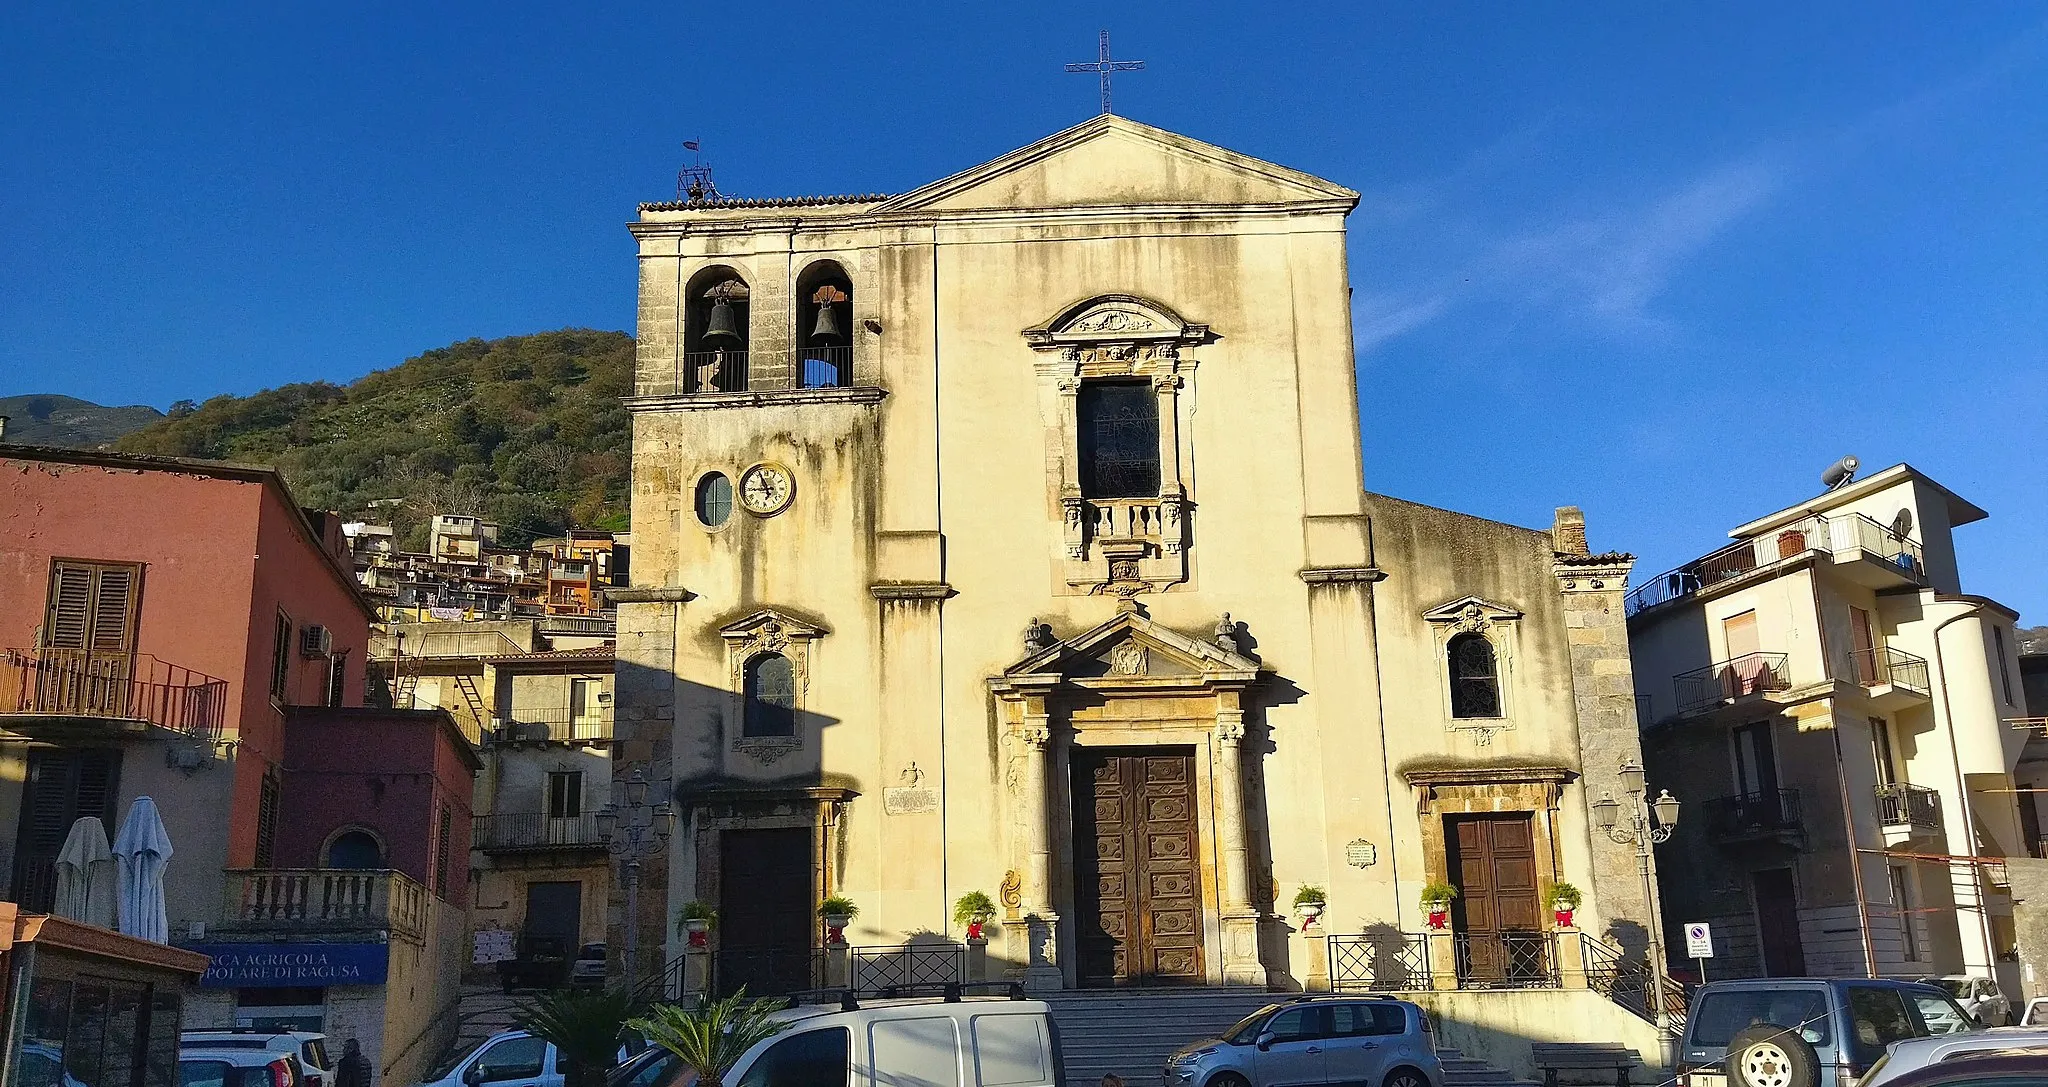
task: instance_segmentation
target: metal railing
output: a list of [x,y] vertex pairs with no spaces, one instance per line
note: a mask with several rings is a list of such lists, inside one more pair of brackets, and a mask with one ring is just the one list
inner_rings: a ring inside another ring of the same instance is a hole
[[690,393],[747,391],[749,381],[749,352],[745,350],[687,352],[680,356],[675,377],[675,390]]
[[1876,792],[1881,824],[1888,827],[1901,826],[1924,829],[1938,829],[1942,823],[1939,795],[1936,790],[1901,782],[1876,786]]
[[[1657,1019],[1650,1009],[1651,973],[1647,959],[1625,955],[1623,951],[1589,934],[1582,942],[1584,967],[1588,986],[1637,1016],[1654,1023]],[[1675,1025],[1682,1024],[1689,1007],[1690,995],[1683,984],[1666,977],[1663,988],[1664,1015]]]
[[503,852],[560,849],[602,848],[603,844],[593,815],[559,817],[536,813],[518,813],[474,816],[472,823],[472,848],[488,852]]
[[803,388],[847,388],[853,386],[853,348],[849,346],[802,347],[796,352],[797,372],[797,384]]
[[817,948],[736,948],[711,951],[711,990],[720,997],[731,995],[743,987],[750,996],[784,996],[822,988],[824,983],[824,950]]
[[1625,596],[1625,615],[1631,615],[1812,550],[1823,550],[1842,558],[1845,552],[1859,551],[1894,568],[1910,580],[1925,581],[1925,571],[1920,544],[1860,514],[1806,517],[1772,533],[1739,541],[1677,568],[1652,577]]
[[1434,988],[1434,979],[1430,969],[1427,934],[1403,932],[1389,929],[1355,935],[1329,935],[1326,939],[1329,976],[1333,991],[1426,991]]
[[1800,812],[1800,798],[1797,789],[1777,789],[1768,791],[1724,797],[1706,801],[1704,807],[1709,835],[1718,839],[1732,840],[1771,836],[1779,833],[1804,830]]
[[585,635],[614,635],[616,628],[616,620],[614,615],[577,615],[555,614],[540,619],[541,633],[552,634]]
[[614,714],[612,705],[603,705],[578,712],[565,707],[533,708],[516,708],[504,716],[495,719],[487,740],[499,743],[536,742],[608,742],[614,738]]
[[1787,653],[1757,652],[1719,662],[1674,676],[1674,694],[1679,713],[1695,712],[1748,695],[1770,691],[1783,691],[1790,687]]
[[929,943],[892,946],[867,946],[849,948],[849,958],[852,987],[860,994],[871,994],[893,989],[966,983],[966,945],[951,943]]
[[226,871],[221,929],[249,931],[314,931],[344,929],[383,929],[410,937],[424,934],[430,896],[425,888],[405,874],[394,870],[318,869],[243,869]]
[[1453,938],[1456,960],[1456,975],[1461,989],[1500,989],[1557,988],[1561,985],[1555,933],[1542,931],[1508,931],[1496,933],[1456,933]]
[[0,713],[142,721],[194,737],[217,738],[223,730],[227,700],[227,682],[143,654],[43,647],[7,650],[0,664]]
[[1929,661],[1913,654],[1886,646],[1851,651],[1851,673],[1859,685],[1869,687],[1887,684],[1926,696],[1931,692]]

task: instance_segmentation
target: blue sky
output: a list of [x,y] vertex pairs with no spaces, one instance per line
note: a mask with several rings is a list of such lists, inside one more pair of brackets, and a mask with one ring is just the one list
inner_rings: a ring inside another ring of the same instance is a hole
[[1337,180],[1365,194],[1350,223],[1368,486],[1400,496],[1536,526],[1561,502],[1585,506],[1595,546],[1636,551],[1645,575],[1713,548],[1728,527],[1811,494],[1822,466],[1851,451],[1872,468],[1907,459],[1993,513],[1959,533],[1966,586],[2048,619],[2048,450],[2048,10],[2035,3],[1866,3],[1357,3],[1328,6],[731,4],[133,5],[13,2],[0,15],[0,393],[63,392],[103,402],[156,404],[315,378],[343,381],[446,342],[574,325],[630,329],[635,285],[627,222],[637,201],[670,197],[683,139],[700,139],[724,189],[741,195],[906,190],[1085,119],[1096,109],[1096,83],[1060,65],[1092,58],[1098,26],[1149,69],[1118,79],[1120,113]]

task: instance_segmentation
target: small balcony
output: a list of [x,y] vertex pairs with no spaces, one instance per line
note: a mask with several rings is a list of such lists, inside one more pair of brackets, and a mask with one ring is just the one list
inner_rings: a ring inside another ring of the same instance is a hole
[[486,740],[493,744],[559,743],[577,745],[595,745],[610,743],[615,737],[613,707],[607,704],[583,708],[557,707],[518,707],[495,720]]
[[1877,786],[1876,796],[1880,822],[1888,845],[1897,845],[1914,838],[1939,833],[1942,823],[1939,793],[1935,790],[1902,782]]
[[1759,652],[1748,654],[1676,675],[1673,680],[1675,700],[1680,714],[1700,713],[1766,693],[1789,690],[1790,684],[1787,654]]
[[418,939],[425,934],[431,897],[426,888],[399,871],[387,870],[325,869],[244,869],[225,871],[223,911],[217,931],[239,935],[292,935],[381,932]]
[[1926,703],[1930,698],[1931,686],[1927,659],[1889,647],[1874,648],[1851,652],[1851,674],[1880,710],[1890,711]]
[[1768,841],[1797,845],[1804,837],[1804,826],[1800,811],[1800,797],[1797,789],[1777,789],[1710,800],[1704,804],[1707,832],[1712,840],[1722,844],[1737,844]]
[[194,737],[216,739],[222,734],[227,708],[227,682],[143,654],[45,647],[7,650],[0,660],[0,729],[39,739],[56,740],[105,737],[111,731],[145,731],[151,726]]
[[598,832],[594,815],[556,817],[534,813],[477,816],[473,818],[472,848],[489,853],[602,849],[604,844]]
[[1651,608],[1692,595],[1750,573],[1813,551],[1827,554],[1838,571],[1855,582],[1878,589],[1926,583],[1921,545],[1862,514],[1807,517],[1770,533],[1742,540],[1642,583],[1625,597],[1625,615],[1632,617]]

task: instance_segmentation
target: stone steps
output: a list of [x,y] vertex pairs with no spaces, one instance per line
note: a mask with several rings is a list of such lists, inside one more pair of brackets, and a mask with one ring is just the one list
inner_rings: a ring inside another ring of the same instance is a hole
[[1537,1087],[1531,1082],[1517,1079],[1508,1071],[1480,1060],[1464,1056],[1460,1049],[1438,1048],[1437,1055],[1444,1068],[1446,1087]]
[[1031,994],[1047,1001],[1058,1027],[1069,1087],[1098,1087],[1104,1074],[1115,1072],[1132,1087],[1159,1087],[1165,1059],[1188,1042],[1216,1035],[1255,1010],[1286,997],[1251,988],[1073,990]]

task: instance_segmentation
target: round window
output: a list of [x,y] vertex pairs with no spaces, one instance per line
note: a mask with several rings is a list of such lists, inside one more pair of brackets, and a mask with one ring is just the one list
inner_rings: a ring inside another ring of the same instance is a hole
[[730,518],[733,504],[733,489],[730,479],[722,473],[714,472],[702,476],[696,488],[695,505],[696,514],[701,523],[707,527],[720,527]]

